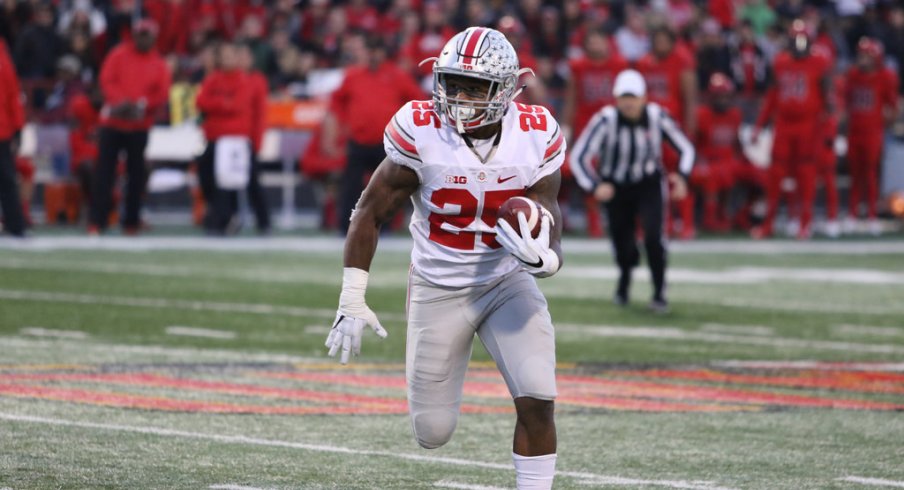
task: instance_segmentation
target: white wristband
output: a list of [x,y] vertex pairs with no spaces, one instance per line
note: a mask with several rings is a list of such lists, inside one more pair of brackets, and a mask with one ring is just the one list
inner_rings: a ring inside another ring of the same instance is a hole
[[350,267],[345,267],[343,271],[343,280],[342,289],[340,297],[340,307],[352,305],[356,306],[364,304],[364,298],[369,276],[368,272],[358,268]]

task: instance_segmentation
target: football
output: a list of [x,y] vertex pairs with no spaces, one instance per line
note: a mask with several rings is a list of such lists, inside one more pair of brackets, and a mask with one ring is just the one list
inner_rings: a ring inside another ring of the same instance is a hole
[[521,196],[517,196],[509,199],[502,204],[498,210],[497,219],[506,221],[518,232],[520,232],[520,225],[518,221],[518,213],[524,213],[531,231],[531,237],[536,238],[539,234],[541,226],[542,207],[534,201],[528,198]]

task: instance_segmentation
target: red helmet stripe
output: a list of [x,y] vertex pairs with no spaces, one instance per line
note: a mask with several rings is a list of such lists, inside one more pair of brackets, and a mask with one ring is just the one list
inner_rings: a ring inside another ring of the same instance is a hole
[[462,53],[463,57],[463,63],[470,65],[473,65],[476,59],[480,45],[486,33],[486,29],[482,28],[475,28],[469,33],[467,38],[464,43],[465,47]]

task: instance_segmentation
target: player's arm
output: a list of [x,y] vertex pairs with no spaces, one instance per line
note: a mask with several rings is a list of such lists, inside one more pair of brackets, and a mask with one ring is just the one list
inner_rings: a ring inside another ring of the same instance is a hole
[[558,259],[558,268],[561,268],[563,261],[563,256],[561,248],[561,240],[563,225],[561,212],[557,198],[561,184],[561,173],[558,169],[557,171],[541,179],[526,190],[526,197],[533,200],[539,204],[550,213],[551,219],[549,234],[549,248],[554,252]]
[[388,158],[380,164],[358,202],[352,216],[344,251],[343,281],[336,318],[325,345],[330,348],[329,355],[333,356],[341,350],[340,362],[346,365],[351,354],[359,355],[364,326],[370,326],[379,337],[386,337],[387,333],[380,324],[375,314],[366,304],[365,295],[371,262],[375,253],[380,229],[383,224],[390,220],[419,185],[419,179],[413,170],[395,163]]
[[360,198],[352,214],[344,251],[344,266],[368,271],[375,253],[380,229],[383,224],[391,220],[418,187],[419,183],[417,174],[410,168],[394,163],[387,157],[378,167]]
[[536,238],[532,237],[531,229],[524,214],[519,212],[517,230],[505,220],[498,220],[496,224],[496,240],[508,251],[524,265],[527,272],[537,277],[548,277],[554,275],[561,268],[562,258],[560,242],[561,238],[562,220],[557,198],[561,180],[560,168],[564,161],[566,150],[566,143],[559,126],[555,125],[547,140],[542,162],[537,168],[537,172],[526,189],[526,196],[541,205],[542,215],[540,223],[540,231]]

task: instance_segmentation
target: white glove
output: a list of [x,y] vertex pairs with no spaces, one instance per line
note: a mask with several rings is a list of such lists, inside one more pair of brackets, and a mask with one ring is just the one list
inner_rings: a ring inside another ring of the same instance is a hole
[[550,235],[550,230],[552,219],[548,212],[544,208],[541,220],[541,228],[538,238],[532,238],[526,217],[523,213],[518,213],[519,226],[521,233],[516,232],[509,223],[504,220],[498,220],[496,226],[496,240],[517,259],[522,262],[529,273],[540,278],[552,276],[558,271],[560,264],[557,254],[549,247]]
[[333,357],[342,348],[340,360],[341,364],[347,364],[351,353],[356,356],[360,355],[361,342],[364,326],[370,326],[380,338],[384,338],[388,335],[386,331],[380,324],[375,313],[365,304],[365,293],[369,273],[360,269],[347,267],[343,271],[343,285],[336,318],[325,344],[329,349],[329,356]]

